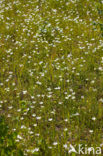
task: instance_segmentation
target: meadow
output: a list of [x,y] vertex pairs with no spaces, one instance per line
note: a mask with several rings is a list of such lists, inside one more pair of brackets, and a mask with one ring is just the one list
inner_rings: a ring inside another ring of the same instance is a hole
[[84,154],[77,154],[74,152],[70,153],[70,145],[72,145],[76,148],[79,144],[95,147],[101,147],[103,154],[103,0],[8,0],[0,0],[0,156],[76,156]]

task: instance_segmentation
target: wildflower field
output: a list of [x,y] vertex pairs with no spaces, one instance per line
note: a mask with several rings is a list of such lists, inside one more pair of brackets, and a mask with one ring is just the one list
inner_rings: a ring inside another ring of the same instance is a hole
[[[103,0],[8,0],[0,0],[0,156],[70,156],[83,155],[83,153],[77,154],[74,152],[70,153],[70,145],[76,148],[77,144],[82,144],[83,146],[94,147],[101,147],[103,155]],[[92,153],[87,153],[87,155],[92,155]]]

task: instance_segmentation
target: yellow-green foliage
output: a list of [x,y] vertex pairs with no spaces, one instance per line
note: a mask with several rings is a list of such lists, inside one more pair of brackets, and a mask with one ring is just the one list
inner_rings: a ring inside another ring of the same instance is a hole
[[[13,156],[25,155],[30,156],[36,155],[45,156],[68,156],[69,145],[84,144],[98,146],[103,143],[103,138],[102,134],[103,128],[103,0],[23,0],[1,0],[0,3],[0,116],[4,117],[6,121],[5,122],[9,127],[8,134],[16,134],[12,141],[13,148],[8,151]],[[10,144],[4,143],[2,146],[0,141],[0,155],[5,156],[9,154],[1,152],[8,146],[10,148]],[[3,142],[9,141],[8,135],[3,137]]]

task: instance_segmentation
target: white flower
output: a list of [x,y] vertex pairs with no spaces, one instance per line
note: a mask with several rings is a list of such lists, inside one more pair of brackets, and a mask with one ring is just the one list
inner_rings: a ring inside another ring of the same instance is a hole
[[43,62],[44,61],[40,61],[39,64],[42,64]]
[[23,125],[22,124],[21,129],[25,129],[27,127]]
[[79,115],[78,111],[77,113],[71,115],[74,116],[79,116]]
[[48,121],[52,121],[54,119],[50,118],[49,117]]
[[55,146],[59,144],[56,142],[53,143],[54,147]]
[[67,97],[66,95],[65,99],[69,99],[68,95]]
[[25,118],[23,117],[19,118],[22,120]]
[[21,139],[23,138],[19,135],[17,135],[18,140],[19,139]]
[[64,131],[67,131],[69,129],[65,128]]
[[70,82],[70,80],[66,80],[66,82]]
[[36,84],[40,85],[43,84],[39,81],[37,81]]
[[42,101],[38,104],[42,105],[44,103]]
[[59,90],[60,88],[61,87],[56,87],[55,90]]
[[52,97],[52,95],[47,95],[48,98]]
[[35,127],[38,125],[36,124],[32,125]]
[[38,120],[40,120],[42,118],[38,116],[38,117],[35,118]]
[[65,122],[68,122],[68,119],[64,119]]
[[101,67],[97,68],[101,71],[103,71],[103,68]]
[[69,53],[67,57],[69,58],[73,55],[70,54]]
[[103,144],[103,143],[101,143],[100,145],[102,148]]
[[21,110],[22,109],[18,109],[17,112],[20,112]]
[[50,114],[55,114],[55,110],[54,110],[50,112],[52,113]]
[[64,144],[63,146],[66,150],[68,148],[67,144]]
[[72,100],[76,99],[75,98],[75,96],[72,96]]
[[11,117],[11,114],[8,114],[8,117]]
[[31,150],[32,153],[40,151],[39,150],[39,148],[34,148],[36,149]]
[[7,108],[11,109],[14,107],[10,106]]
[[38,133],[36,133],[35,136],[40,136],[40,134]]
[[81,99],[84,99],[84,96],[81,96]]
[[34,132],[33,131],[29,131],[29,134],[33,134]]
[[52,147],[50,146],[47,148],[52,149]]
[[97,119],[95,117],[91,117],[93,118],[91,119],[95,121]]
[[37,116],[35,115],[37,114],[32,114],[33,117]]
[[93,130],[89,130],[90,133],[93,133]]
[[102,98],[98,101],[103,102],[103,98]]
[[92,85],[95,81],[93,80],[91,81]]
[[31,99],[34,99],[34,96],[31,96]]
[[13,86],[15,86],[15,83],[12,83]]
[[24,96],[27,92],[26,89],[25,91],[23,91]]

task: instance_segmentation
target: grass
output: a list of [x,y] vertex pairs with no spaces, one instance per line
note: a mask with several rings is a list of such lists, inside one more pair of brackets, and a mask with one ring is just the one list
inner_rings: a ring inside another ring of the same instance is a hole
[[75,156],[75,153],[68,153],[70,144],[75,145],[81,144],[86,145],[89,147],[102,147],[103,141],[103,60],[103,1],[101,0],[94,1],[82,0],[69,1],[63,0],[47,0],[49,1],[41,0],[14,0],[16,1],[10,0],[1,0],[0,3],[0,121],[1,119],[0,128],[1,135],[0,142],[0,156],[20,156],[24,155],[31,156],[69,156],[67,155]]

